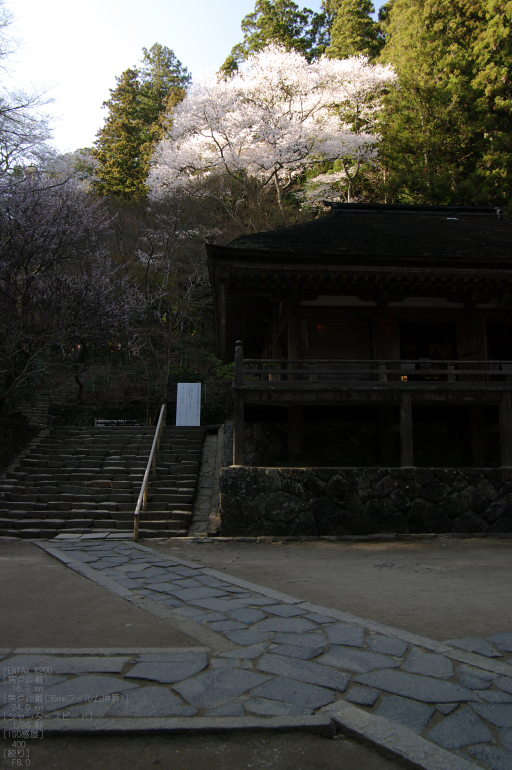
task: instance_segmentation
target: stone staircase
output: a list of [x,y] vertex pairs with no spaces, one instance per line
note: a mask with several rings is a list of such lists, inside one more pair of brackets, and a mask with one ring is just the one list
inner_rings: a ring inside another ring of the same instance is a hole
[[[0,535],[31,538],[51,538],[63,532],[68,534],[133,531],[133,516],[155,433],[155,427],[125,426],[102,426],[93,428],[57,427],[45,431],[30,443],[25,453],[6,473],[0,483]],[[192,516],[192,505],[195,492],[204,433],[201,427],[165,427],[156,463],[156,474],[150,476],[147,512],[141,512],[139,530],[140,538],[186,535]]]

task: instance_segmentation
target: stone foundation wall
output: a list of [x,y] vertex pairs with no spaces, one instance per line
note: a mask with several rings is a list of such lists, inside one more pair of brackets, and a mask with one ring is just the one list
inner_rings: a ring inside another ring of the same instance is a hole
[[224,536],[241,535],[253,536],[274,535],[362,535],[380,533],[497,533],[512,532],[512,469],[501,468],[272,468],[233,466],[221,469],[221,531]]

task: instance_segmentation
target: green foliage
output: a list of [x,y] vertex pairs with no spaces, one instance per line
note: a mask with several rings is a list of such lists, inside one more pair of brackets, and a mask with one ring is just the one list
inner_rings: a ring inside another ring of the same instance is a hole
[[149,50],[144,48],[141,69],[130,68],[117,78],[116,88],[111,90],[111,98],[102,105],[109,111],[104,126],[99,130],[91,155],[98,162],[97,178],[93,185],[94,192],[104,195],[108,194],[128,199],[146,194],[146,180],[153,151],[156,143],[162,136],[171,121],[174,108],[184,98],[186,86],[190,83],[190,75],[177,59],[173,51],[156,43]]
[[383,40],[380,31],[379,24],[372,19],[371,15],[375,10],[371,0],[329,0],[329,11],[333,16],[331,31],[331,43],[326,52],[329,57],[342,59],[362,54],[373,60],[378,56],[382,48]]
[[262,50],[271,43],[279,43],[288,50],[297,50],[310,61],[320,56],[325,50],[328,40],[328,30],[326,24],[326,15],[322,13],[318,14],[305,7],[302,11],[293,0],[256,0],[255,10],[243,19],[241,25],[244,36],[243,42],[235,46],[220,69],[221,73],[228,76],[238,69],[239,63],[247,59],[250,54]]
[[396,200],[420,202],[473,204],[505,202],[511,195],[511,105],[510,78],[512,74],[511,39],[512,2],[504,4],[498,0],[395,0],[385,23],[386,44],[381,57],[395,66],[400,84],[389,93],[382,126],[383,138],[381,156],[389,172],[390,194]]
[[102,105],[110,111],[102,129],[98,133],[92,155],[98,161],[97,181],[92,185],[98,194],[111,194],[122,197],[130,198],[144,193],[148,159],[146,153],[142,151],[142,146],[148,143],[150,139],[149,127],[145,123],[137,70],[128,69],[117,80],[117,87],[111,91],[111,98]]
[[485,188],[490,199],[499,201],[503,195],[511,206],[512,202],[512,17],[512,3],[501,0],[486,0],[483,4],[483,23],[474,47],[476,70],[472,85],[478,96],[477,106],[479,113],[484,119],[484,129],[485,141],[482,153],[481,172],[485,180]]

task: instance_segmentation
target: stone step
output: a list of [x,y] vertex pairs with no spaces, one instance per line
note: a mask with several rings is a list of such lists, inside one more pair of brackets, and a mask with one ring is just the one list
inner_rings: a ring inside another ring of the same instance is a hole
[[143,525],[144,529],[156,530],[172,530],[183,529],[183,523],[178,521],[168,520],[143,520],[139,523]]
[[181,521],[183,525],[187,522],[190,523],[192,516],[192,511],[174,510],[175,509],[168,511],[151,511],[141,512],[140,517],[141,521],[151,520],[160,521],[172,520],[175,521]]
[[162,502],[148,502],[145,510],[153,512],[158,511],[170,511],[174,508],[180,508],[180,510],[187,510],[192,511],[192,503],[188,503],[180,501],[175,502],[167,504]]
[[[113,426],[98,426],[94,428],[54,427],[44,436],[33,441],[17,466],[9,471],[0,486],[0,530],[2,534],[15,533],[22,537],[51,537],[58,531],[73,532],[106,530],[129,531],[132,525],[134,511],[154,436],[155,427]],[[204,432],[202,428],[178,428],[169,425],[164,431],[155,474],[151,474],[147,511],[140,515],[149,536],[171,536],[178,533],[185,534],[192,516],[192,506]]]

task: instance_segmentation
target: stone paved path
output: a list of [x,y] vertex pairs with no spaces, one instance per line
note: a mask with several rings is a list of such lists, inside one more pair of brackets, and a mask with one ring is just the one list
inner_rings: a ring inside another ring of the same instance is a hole
[[93,730],[171,727],[221,725],[228,727],[283,724],[322,728],[332,723],[419,763],[419,767],[460,770],[479,767],[501,770],[512,769],[512,633],[497,634],[488,638],[457,639],[442,643],[291,597],[176,557],[170,559],[142,545],[123,540],[42,541],[38,544],[73,569],[158,617],[171,617],[179,628],[198,640],[202,647],[164,650],[1,650],[3,677],[0,683],[0,711],[4,729]]

